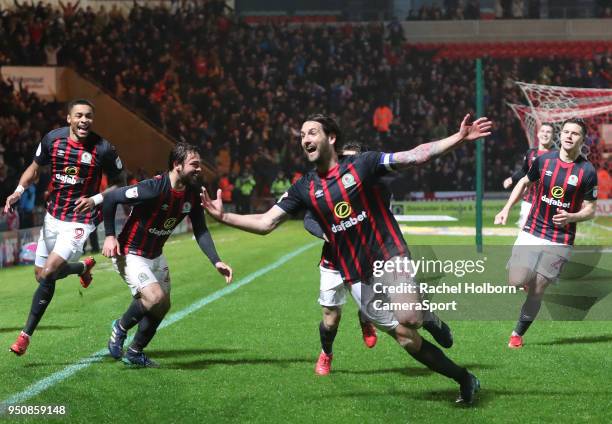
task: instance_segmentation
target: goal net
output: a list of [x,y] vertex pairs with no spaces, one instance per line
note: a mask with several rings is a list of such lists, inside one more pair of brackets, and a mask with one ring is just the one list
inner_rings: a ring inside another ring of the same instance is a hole
[[547,122],[553,124],[556,130],[555,143],[559,143],[559,135],[562,122],[569,118],[580,118],[584,120],[588,128],[587,138],[583,147],[583,154],[598,168],[608,161],[612,155],[612,89],[599,89],[564,87],[516,82],[527,100],[527,105],[509,104],[520,121],[531,147],[537,146],[537,139],[536,134],[541,123]]

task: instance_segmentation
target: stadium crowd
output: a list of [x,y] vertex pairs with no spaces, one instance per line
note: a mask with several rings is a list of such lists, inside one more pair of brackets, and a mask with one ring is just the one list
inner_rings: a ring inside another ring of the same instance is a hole
[[[320,27],[276,25],[248,26],[226,11],[223,1],[211,0],[189,8],[145,8],[135,4],[126,16],[116,9],[96,11],[68,3],[60,10],[41,3],[3,11],[0,20],[0,65],[59,65],[73,67],[174,138],[200,146],[208,163],[216,164],[220,151],[229,151],[229,170],[219,180],[245,204],[255,195],[268,195],[281,170],[293,181],[308,168],[297,140],[302,119],[312,113],[324,110],[338,117],[348,140],[363,141],[369,149],[406,150],[428,140],[439,139],[456,130],[464,112],[472,109],[475,91],[473,61],[433,60],[435,51],[418,50],[406,44],[398,23]],[[485,59],[486,115],[497,124],[486,146],[486,190],[498,190],[522,156],[527,144],[520,124],[505,102],[522,103],[521,95],[512,81],[519,80],[549,84],[590,87],[610,87],[610,58],[602,57],[580,62],[555,57],[551,52],[550,58]],[[31,159],[32,150],[44,132],[63,124],[65,118],[59,104],[43,102],[23,91],[13,92],[11,82],[3,81],[0,146],[5,151],[0,173],[2,191],[14,189],[15,179]],[[425,167],[397,178],[393,185],[397,199],[413,191],[472,190],[475,159],[473,146],[463,147]]]
[[[433,0],[428,2],[424,2],[419,8],[410,10],[406,20],[463,20],[486,19],[543,19],[543,5],[541,0],[495,0],[493,8],[493,14],[481,13],[481,5],[479,0]],[[612,3],[608,0],[596,0],[589,9],[588,4],[579,4],[571,5],[567,2],[550,2],[547,6],[549,17],[564,18],[574,15],[573,17],[581,17],[585,14],[590,17],[605,18],[612,18]]]

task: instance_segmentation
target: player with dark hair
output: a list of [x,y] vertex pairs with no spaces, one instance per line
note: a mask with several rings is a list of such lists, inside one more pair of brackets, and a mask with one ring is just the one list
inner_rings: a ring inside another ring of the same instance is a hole
[[537,183],[537,192],[528,217],[515,242],[511,257],[508,263],[509,275],[509,284],[515,286],[526,286],[527,297],[522,307],[519,319],[507,345],[511,348],[521,348],[523,344],[523,337],[539,312],[546,287],[556,281],[570,255],[576,232],[576,223],[594,218],[597,194],[597,175],[592,164],[581,155],[581,149],[587,134],[587,127],[581,119],[568,119],[563,124],[560,136],[561,145],[559,151],[553,151],[537,157],[526,175],[519,180],[502,210],[496,215],[494,223],[505,225],[511,208],[529,187]]
[[[332,248],[323,230],[311,212],[307,210],[303,221],[305,229],[315,237],[325,240],[322,250],[319,264],[320,272],[320,289],[318,302],[322,308],[323,317],[319,325],[319,330],[321,345],[321,351],[315,367],[315,373],[319,375],[326,375],[330,373],[333,356],[333,344],[342,315],[342,307],[346,302],[347,292],[350,292],[350,287],[345,284],[337,267]],[[364,342],[368,348],[373,348],[377,341],[376,327],[359,311],[358,316]],[[344,145],[339,159],[345,156],[358,154],[362,152],[362,146],[360,142],[351,141]]]
[[[54,295],[56,281],[72,274],[80,275],[80,284],[86,289],[92,282],[91,269],[96,265],[92,256],[79,263],[85,242],[96,227],[100,219],[100,205],[105,194],[99,192],[103,171],[115,182],[121,182],[123,166],[113,146],[106,140],[92,131],[94,108],[90,101],[83,99],[70,101],[67,110],[67,120],[68,126],[53,130],[44,136],[38,146],[33,161],[24,172],[14,193],[7,198],[4,210],[6,214],[19,199],[24,190],[38,178],[42,166],[51,165],[50,193],[46,213],[37,246],[35,264],[35,277],[39,284],[34,294],[29,315],[25,326],[10,350],[19,356],[25,354],[31,338]],[[113,184],[105,193],[113,189]]]
[[[554,143],[554,127],[552,123],[542,123],[537,133],[538,143],[538,147],[528,149],[524,156],[522,167],[504,181],[502,186],[506,189],[516,184],[522,178],[526,175],[536,157],[549,152],[555,148]],[[533,202],[536,196],[537,189],[537,185],[532,185],[524,194],[522,199],[518,225],[521,229],[526,221]]]
[[[224,275],[227,283],[231,283],[233,270],[220,260],[205,220],[199,197],[201,182],[201,159],[197,147],[185,143],[177,143],[169,155],[168,172],[113,192],[104,199],[104,222],[106,237],[102,252],[104,256],[111,257],[115,269],[130,288],[133,300],[121,318],[114,321],[108,347],[111,357],[124,360],[125,364],[143,367],[157,367],[156,363],[148,358],[143,351],[152,339],[170,307],[170,276],[167,262],[162,252],[163,246],[175,228],[186,216],[190,216],[194,235],[200,248],[220,274]],[[132,205],[131,213],[118,238],[115,237],[115,213],[118,204]],[[132,344],[123,356],[123,347],[128,331],[137,324],[139,325]]]
[[[479,388],[479,380],[464,368],[457,365],[438,348],[421,337],[417,330],[425,320],[430,320],[429,312],[417,307],[395,312],[377,308],[376,283],[386,286],[405,285],[415,288],[412,272],[399,272],[385,273],[381,279],[373,275],[376,262],[409,259],[409,252],[398,225],[383,199],[380,178],[392,170],[421,165],[459,145],[465,140],[473,140],[490,134],[491,122],[485,117],[468,124],[469,114],[464,118],[458,132],[444,139],[420,145],[412,150],[394,153],[368,152],[339,160],[334,146],[343,142],[340,129],[333,119],[323,115],[313,115],[304,122],[301,129],[301,144],[309,161],[316,166],[293,185],[277,204],[263,214],[241,215],[224,212],[219,192],[213,202],[204,188],[201,197],[204,208],[218,221],[234,227],[259,234],[268,234],[292,214],[308,209],[313,213],[330,241],[342,277],[351,287],[365,316],[379,328],[391,335],[409,354],[432,370],[453,379],[460,384],[459,402],[470,404]],[[412,305],[421,305],[421,294],[413,291],[398,296],[389,294],[388,298]]]

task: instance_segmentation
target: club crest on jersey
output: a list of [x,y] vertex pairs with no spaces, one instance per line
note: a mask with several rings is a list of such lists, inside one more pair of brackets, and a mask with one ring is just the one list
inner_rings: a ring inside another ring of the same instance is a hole
[[79,240],[82,238],[83,238],[85,232],[83,228],[75,228],[74,231],[74,238],[75,240]]
[[545,173],[546,176],[552,176],[552,171],[548,170],[546,170]]
[[139,279],[140,283],[143,283],[149,279],[148,275],[146,273],[142,272],[138,274],[138,281]]
[[564,190],[562,187],[558,186],[553,186],[551,189],[550,193],[553,198],[558,199],[562,198],[564,194]]
[[65,155],[65,151],[60,149],[57,151],[57,155],[59,156],[63,156]]
[[570,185],[576,186],[578,181],[578,177],[575,175],[570,175],[570,177],[568,179],[567,184]]
[[165,211],[166,210],[167,210],[169,206],[167,205],[169,204],[165,204],[165,203],[161,205],[161,209]]
[[343,201],[338,203],[334,206],[334,213],[337,218],[342,219],[343,219],[349,216],[352,212],[352,208],[349,203]]
[[185,202],[183,205],[182,209],[182,213],[189,213],[191,210],[192,206],[190,202]]
[[314,192],[316,193],[314,194],[315,198],[319,198],[323,196],[324,194],[323,190],[321,189],[318,190]]
[[125,193],[126,198],[131,198],[133,199],[138,198],[138,187],[136,186],[127,190]]
[[81,156],[81,163],[86,164],[91,164],[92,159],[92,155],[88,152],[83,152]]
[[344,175],[343,175],[341,179],[344,188],[348,188],[355,185],[357,183],[356,182],[352,174],[348,173]]

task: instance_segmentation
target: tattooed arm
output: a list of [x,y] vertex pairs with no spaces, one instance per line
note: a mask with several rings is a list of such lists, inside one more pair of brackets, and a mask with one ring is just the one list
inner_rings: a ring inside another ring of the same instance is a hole
[[224,212],[221,196],[221,190],[217,190],[217,198],[213,200],[203,186],[202,191],[200,196],[204,209],[214,218],[218,221],[229,226],[260,235],[265,235],[277,228],[280,224],[290,217],[283,209],[276,205],[272,206],[267,212],[260,214],[239,215],[239,214]]
[[397,152],[393,154],[392,163],[394,169],[403,169],[408,167],[421,165],[449,151],[458,146],[465,140],[470,141],[487,136],[491,134],[490,130],[493,123],[485,117],[480,118],[471,124],[468,124],[469,114],[464,117],[458,132],[448,137],[441,140],[422,144],[408,151]]

